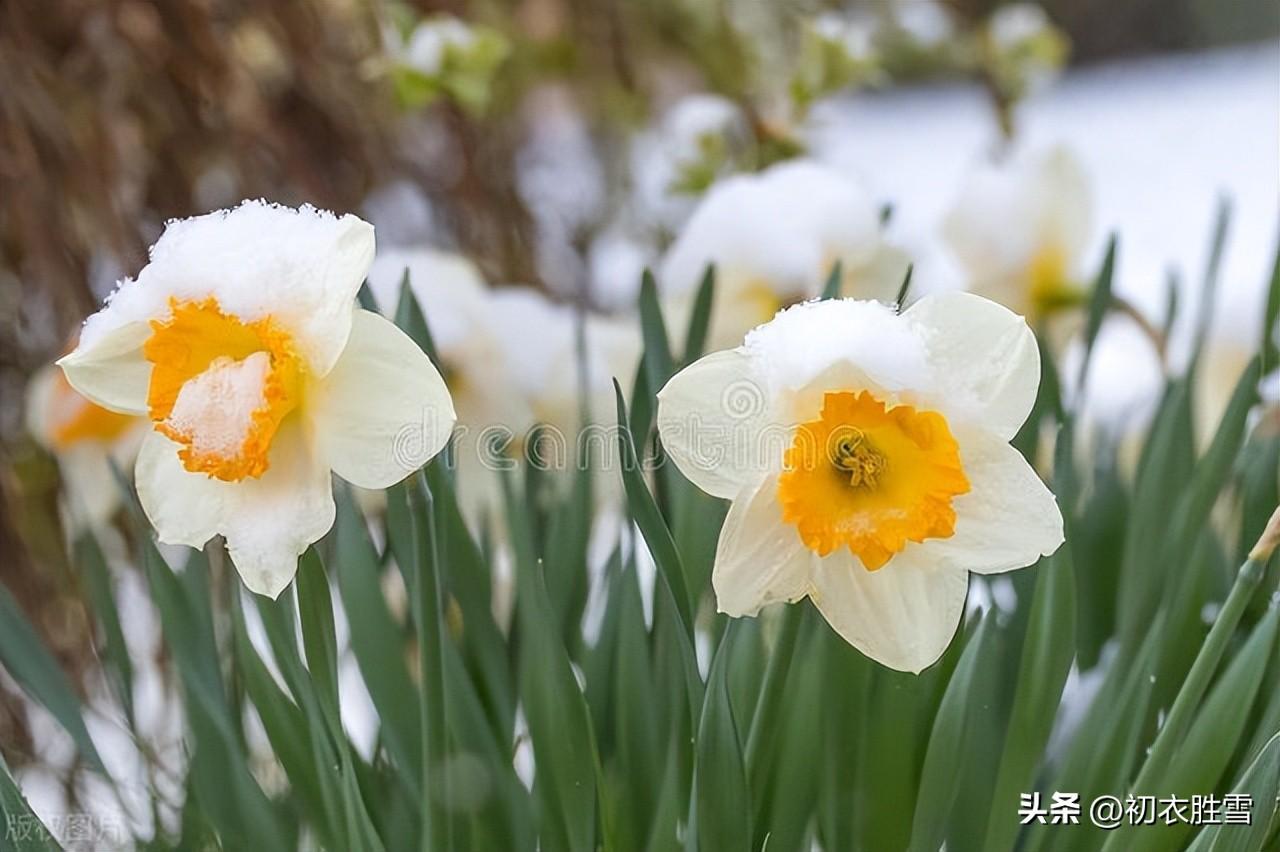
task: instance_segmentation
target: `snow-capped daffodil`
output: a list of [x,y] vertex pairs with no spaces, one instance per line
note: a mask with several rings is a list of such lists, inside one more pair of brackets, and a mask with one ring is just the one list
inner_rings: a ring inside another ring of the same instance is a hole
[[847,175],[811,160],[786,161],[757,174],[732,176],[712,186],[665,256],[659,270],[659,286],[672,305],[673,327],[682,328],[681,308],[691,300],[708,264],[715,263],[717,288],[708,339],[713,349],[732,346],[750,329],[771,318],[780,307],[819,295],[836,261],[841,262],[843,295],[892,300],[902,282],[907,263],[905,257],[882,242],[877,207],[859,183]]
[[72,386],[105,409],[148,417],[153,427],[142,444],[134,473],[139,497],[162,542],[197,547],[221,533],[245,584],[255,592],[276,597],[295,575],[298,555],[329,530],[334,518],[330,471],[357,486],[376,489],[394,484],[430,459],[447,442],[455,417],[443,379],[409,337],[380,315],[355,308],[355,296],[374,255],[373,227],[355,217],[248,201],[236,208],[169,223],[137,279],[124,280],[102,309],[85,323],[78,348],[59,362]]
[[26,404],[26,422],[28,430],[37,443],[54,455],[62,478],[64,520],[72,534],[107,521],[120,505],[120,490],[113,478],[112,464],[125,469],[133,463],[143,431],[144,419],[107,410],[91,402],[73,389],[55,366],[49,365],[34,373],[28,384]]
[[944,237],[966,271],[970,289],[1038,321],[1061,309],[1079,305],[1084,297],[1081,262],[1091,228],[1091,199],[1089,183],[1082,166],[1067,149],[1060,147],[1041,153],[1022,153],[1005,162],[984,165],[972,173],[943,224]]
[[938,659],[954,634],[964,609],[969,572],[988,574],[1023,567],[1056,550],[1064,536],[1056,499],[1009,441],[1031,411],[1040,377],[1037,343],[1023,320],[1003,307],[967,293],[923,297],[902,315],[879,302],[844,300],[797,304],[748,334],[742,346],[706,356],[675,375],[659,394],[657,424],[666,449],[684,475],[704,491],[732,501],[714,557],[713,584],[719,609],[733,617],[754,614],[765,604],[809,597],[837,632],[865,654],[895,669],[919,672]]

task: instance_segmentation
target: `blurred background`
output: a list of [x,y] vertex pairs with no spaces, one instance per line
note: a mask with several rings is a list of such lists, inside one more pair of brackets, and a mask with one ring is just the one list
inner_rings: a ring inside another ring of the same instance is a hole
[[[1000,152],[1066,147],[1087,177],[1090,213],[1084,265],[1095,269],[1109,233],[1121,235],[1116,290],[1157,324],[1172,280],[1198,279],[1208,260],[1216,211],[1225,200],[1232,212],[1222,265],[1219,334],[1255,328],[1280,224],[1280,7],[1272,0],[1049,0],[1040,5],[979,0],[873,0],[851,3],[745,0],[528,0],[395,3],[365,0],[271,3],[246,0],[8,0],[0,5],[0,517],[0,576],[70,674],[90,668],[87,620],[76,596],[67,594],[55,463],[27,433],[23,396],[33,374],[73,343],[77,327],[123,276],[136,274],[166,220],[221,208],[251,197],[357,213],[376,225],[379,250],[430,247],[462,253],[496,286],[525,286],[603,317],[627,314],[635,303],[641,269],[658,262],[705,191],[719,179],[803,154],[862,181],[884,212],[887,236],[913,259],[922,290],[963,285],[965,268],[938,233],[971,171]],[[12,689],[0,690],[0,743],[13,766],[29,761],[40,736]],[[1101,361],[1124,387],[1138,381],[1122,345]]]

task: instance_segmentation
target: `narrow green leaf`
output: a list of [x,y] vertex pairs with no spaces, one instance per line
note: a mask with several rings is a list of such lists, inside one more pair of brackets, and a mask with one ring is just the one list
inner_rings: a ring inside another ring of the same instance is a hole
[[1280,240],[1278,240],[1264,307],[1261,339],[1262,343],[1261,361],[1262,365],[1261,374],[1266,375],[1280,363]]
[[696,294],[686,333],[683,357],[683,364],[687,365],[698,359],[704,353],[714,302],[716,271],[714,264],[709,264],[704,272]]
[[1043,757],[1074,656],[1076,600],[1075,575],[1067,543],[1039,565],[1027,636],[1024,645],[1016,683],[1013,707],[1001,757],[988,823],[984,848],[990,852],[1006,852],[1013,847],[1018,831],[1016,814],[1020,793],[1031,790],[1036,770]]
[[1270,827],[1276,827],[1278,817],[1277,806],[1280,802],[1280,732],[1271,738],[1232,789],[1233,794],[1247,796],[1252,804],[1250,825],[1221,825],[1206,829],[1204,835],[1206,852],[1265,852]]
[[[1269,657],[1275,645],[1278,611],[1273,608],[1257,628],[1205,700],[1186,736],[1179,744],[1166,773],[1152,781],[1152,787],[1134,789],[1138,793],[1167,795],[1172,794],[1188,797],[1217,789],[1221,777],[1242,735]],[[1162,852],[1179,848],[1190,826],[1181,823],[1170,826],[1127,826],[1111,833],[1104,848],[1105,852]]]
[[410,284],[410,275],[407,267],[401,281],[395,319],[395,324],[408,334],[413,341],[426,353],[438,370],[443,373],[443,367],[438,355],[430,329],[421,307],[414,296]]
[[896,296],[894,303],[896,312],[900,313],[905,308],[912,281],[914,268],[914,264],[908,263],[904,277]]
[[684,631],[692,643],[693,631],[692,605],[680,557],[668,528],[642,479],[636,447],[629,429],[626,408],[620,386],[614,381],[619,430],[620,467],[629,508],[653,556],[664,582],[671,589]]
[[1234,633],[1246,606],[1262,578],[1263,566],[1250,559],[1241,568],[1233,586],[1180,689],[1166,720],[1151,748],[1149,755],[1134,785],[1137,790],[1152,789],[1168,768],[1191,723],[1192,718]]
[[822,289],[820,299],[827,300],[839,298],[841,294],[841,287],[843,279],[843,268],[842,261],[836,260],[832,266]]
[[539,570],[521,566],[517,578],[519,599],[521,692],[535,758],[534,796],[540,803],[540,848],[562,852],[594,852],[596,845],[597,795],[597,756],[590,718],[563,644],[553,627],[549,599]]
[[314,547],[309,547],[301,557],[296,582],[300,619],[307,666],[318,691],[337,719],[338,710],[337,654],[335,629],[330,591],[326,572]]
[[2,755],[0,755],[0,817],[4,819],[5,833],[1,836],[5,843],[5,848],[18,852],[61,852],[61,848],[48,830],[34,813],[18,785],[11,775],[9,768]]
[[305,813],[327,844],[332,846],[338,843],[339,834],[331,820],[337,814],[331,814],[326,807],[307,735],[307,724],[302,712],[279,687],[250,641],[237,591],[232,596],[232,649],[236,670],[242,679],[249,699],[257,712],[275,755],[284,769]]
[[1093,286],[1088,307],[1084,338],[1084,350],[1079,373],[1079,384],[1083,386],[1094,345],[1113,300],[1113,283],[1118,245],[1118,238],[1113,233],[1108,240],[1102,266]]
[[89,599],[102,636],[102,648],[101,653],[105,668],[120,699],[131,726],[134,718],[133,691],[133,666],[124,637],[114,592],[111,571],[93,533],[89,530],[77,539],[74,546],[75,561],[85,580]]
[[337,495],[336,547],[336,573],[339,591],[349,624],[351,649],[379,716],[382,737],[400,777],[411,789],[416,797],[421,797],[422,756],[419,698],[405,664],[406,647],[402,634],[395,622],[381,588],[377,555],[348,490],[342,488]]
[[750,852],[752,847],[751,798],[747,785],[746,766],[727,682],[729,663],[736,642],[738,624],[736,619],[731,619],[723,635],[711,665],[698,733],[696,771],[697,826],[702,850]]
[[105,768],[84,723],[78,699],[69,681],[53,656],[47,649],[13,597],[5,586],[0,585],[0,663],[29,696],[52,714],[72,738],[82,758],[93,768],[105,775]]
[[423,852],[444,852],[453,848],[452,820],[448,811],[436,806],[438,802],[451,802],[449,778],[446,768],[448,745],[448,726],[444,697],[444,613],[441,597],[439,544],[433,508],[433,496],[420,475],[409,493],[415,519],[412,529],[414,541],[411,588],[419,652],[419,690],[423,752],[422,756],[424,801],[423,814],[428,829],[424,841]]
[[357,301],[360,307],[371,312],[378,312],[378,306],[367,280],[361,284],[357,294]]
[[646,370],[648,385],[655,392],[661,388],[674,372],[674,359],[671,353],[669,340],[658,297],[656,282],[651,272],[646,269],[643,274],[639,302],[639,309],[644,350],[643,362]]
[[195,586],[207,582],[207,556],[201,552],[193,553],[184,574],[186,585],[173,573],[149,537],[142,539],[143,561],[152,597],[160,613],[164,639],[175,659],[174,667],[182,680],[188,723],[194,738],[194,753],[190,765],[191,787],[204,815],[226,847],[284,851],[293,848],[295,840],[286,822],[282,819],[250,773],[222,680],[220,663],[210,630],[211,613],[197,609],[196,601],[208,602],[208,594]]
[[977,759],[971,744],[971,719],[989,699],[990,681],[997,661],[990,645],[992,614],[987,613],[964,649],[956,669],[945,691],[930,733],[914,814],[910,849],[914,852],[935,852],[943,846],[948,821],[958,792],[956,783],[965,760]]
[[1201,295],[1196,318],[1196,327],[1192,355],[1193,365],[1198,362],[1209,334],[1216,308],[1216,299],[1226,239],[1229,230],[1232,213],[1232,204],[1230,198],[1224,195],[1219,198],[1215,213],[1209,248],[1202,280]]
[[761,789],[770,766],[768,748],[779,740],[782,732],[777,730],[780,711],[786,700],[785,687],[805,611],[809,604],[803,601],[781,610],[776,640],[771,651],[750,723],[746,747],[746,763],[753,789]]

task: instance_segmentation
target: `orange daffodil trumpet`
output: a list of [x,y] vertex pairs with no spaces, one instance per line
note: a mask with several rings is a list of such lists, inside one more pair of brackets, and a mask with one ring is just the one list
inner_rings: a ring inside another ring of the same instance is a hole
[[388,487],[424,464],[446,444],[456,416],[443,380],[416,344],[387,319],[355,307],[355,296],[374,257],[374,228],[356,217],[249,201],[234,209],[169,223],[137,279],[124,281],[101,310],[86,321],[78,348],[58,362],[73,388],[111,411],[146,416],[153,427],[142,443],[135,469],[138,496],[162,543],[199,547],[220,533],[247,587],[258,593],[276,597],[295,575],[299,555],[329,530],[335,517],[330,471],[364,489]]
[[1063,521],[1054,497],[1010,442],[1033,407],[1040,375],[1037,343],[1021,316],[971,293],[925,296],[901,315],[879,302],[851,300],[800,303],[751,332],[739,348],[710,354],[677,373],[660,392],[657,421],[666,450],[686,477],[707,493],[732,500],[715,555],[713,582],[719,610],[733,616],[753,615],[765,604],[809,597],[836,631],[863,653],[896,670],[919,672],[939,659],[964,613],[969,572],[989,574],[1023,567],[1056,550],[1063,540]]

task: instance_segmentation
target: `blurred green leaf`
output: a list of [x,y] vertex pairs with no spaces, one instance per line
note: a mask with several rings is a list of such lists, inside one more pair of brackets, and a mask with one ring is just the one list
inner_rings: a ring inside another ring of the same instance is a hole
[[843,278],[843,266],[842,261],[836,260],[829,272],[821,292],[820,299],[825,300],[836,299],[840,297]]
[[[1274,649],[1280,612],[1273,608],[1255,630],[1239,653],[1209,693],[1173,756],[1167,772],[1151,781],[1152,786],[1136,789],[1139,793],[1167,795],[1174,794],[1187,798],[1216,789],[1242,735],[1269,657]],[[1180,823],[1171,826],[1126,826],[1110,834],[1104,849],[1131,852],[1154,852],[1179,848],[1192,826]]]
[[173,656],[184,690],[187,719],[196,744],[190,767],[192,789],[208,821],[224,844],[239,849],[251,844],[256,850],[285,850],[293,848],[292,832],[249,772],[243,744],[238,738],[222,679],[216,645],[209,630],[211,614],[198,608],[195,601],[208,602],[207,592],[197,589],[207,581],[207,555],[198,551],[192,554],[185,572],[186,584],[178,579],[147,536],[142,542],[144,564],[153,601],[159,610],[164,637]]
[[1247,796],[1252,803],[1251,820],[1248,825],[1219,825],[1206,828],[1191,849],[1205,852],[1262,852],[1275,846],[1267,846],[1269,834],[1273,834],[1277,824],[1277,806],[1280,802],[1280,732],[1277,732],[1267,743],[1230,791],[1234,794]]
[[76,540],[73,547],[75,561],[86,584],[90,604],[102,635],[101,652],[104,665],[124,708],[126,718],[132,728],[134,717],[133,684],[133,666],[122,628],[110,569],[94,534],[88,530]]
[[1090,296],[1084,334],[1084,351],[1078,376],[1078,385],[1083,387],[1094,345],[1107,314],[1111,309],[1113,301],[1113,282],[1118,246],[1118,238],[1113,233],[1108,239],[1102,266],[1095,280]]
[[60,852],[61,848],[52,835],[35,814],[11,774],[9,768],[2,755],[0,755],[0,814],[5,822],[4,840],[6,849],[11,849],[15,852]]
[[1262,333],[1260,337],[1262,349],[1261,354],[1262,374],[1266,375],[1280,364],[1280,239],[1278,241],[1269,282],[1262,320]]
[[51,713],[72,738],[80,755],[91,767],[105,775],[106,771],[81,716],[80,702],[57,661],[45,646],[6,587],[0,584],[0,661],[9,674],[33,700]]

